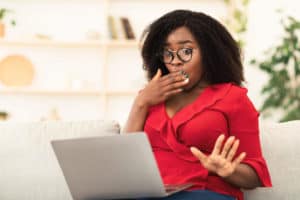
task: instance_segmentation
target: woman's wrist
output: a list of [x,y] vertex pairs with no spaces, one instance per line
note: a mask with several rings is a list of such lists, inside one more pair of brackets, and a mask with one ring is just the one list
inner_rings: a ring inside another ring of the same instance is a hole
[[142,109],[148,109],[149,105],[150,106],[146,99],[141,95],[140,96],[139,94],[135,100],[134,104],[137,108]]

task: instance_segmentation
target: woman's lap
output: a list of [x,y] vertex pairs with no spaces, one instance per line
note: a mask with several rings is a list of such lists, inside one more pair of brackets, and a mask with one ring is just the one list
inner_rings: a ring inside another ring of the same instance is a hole
[[149,198],[137,199],[140,200],[148,200],[152,199],[167,200],[183,200],[181,199],[188,200],[235,200],[235,198],[227,195],[219,194],[218,193],[207,190],[195,190],[193,191],[183,191],[167,197],[161,198]]

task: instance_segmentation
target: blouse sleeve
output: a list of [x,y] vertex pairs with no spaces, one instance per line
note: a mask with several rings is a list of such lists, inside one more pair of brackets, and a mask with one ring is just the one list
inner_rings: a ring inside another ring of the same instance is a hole
[[260,179],[262,186],[267,187],[271,187],[272,185],[271,180],[265,159],[264,159],[262,154],[259,135],[259,131],[258,120],[259,114],[247,96],[247,90],[242,88],[242,91],[237,94],[236,102],[234,102],[232,111],[229,117],[229,133],[235,137],[240,140],[240,145],[237,154],[238,155],[242,152],[246,152],[246,158],[241,162],[247,164],[255,170]]

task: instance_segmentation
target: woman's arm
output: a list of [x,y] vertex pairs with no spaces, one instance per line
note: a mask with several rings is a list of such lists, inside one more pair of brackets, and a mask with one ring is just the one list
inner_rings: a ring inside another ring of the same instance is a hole
[[223,179],[225,180],[231,184],[241,188],[248,189],[253,189],[257,187],[261,186],[261,183],[258,176],[253,168],[246,164],[240,163],[236,168],[233,174]]
[[260,144],[259,135],[258,117],[259,115],[252,103],[246,95],[247,91],[246,89],[241,89],[237,87],[233,87],[231,93],[227,95],[230,97],[228,101],[224,103],[224,110],[227,109],[228,117],[230,121],[229,132],[230,138],[229,136],[225,142],[225,135],[220,135],[217,139],[213,150],[210,155],[206,155],[196,148],[192,147],[191,150],[194,155],[198,158],[202,164],[209,172],[214,173],[221,177],[227,182],[240,188],[251,189],[260,186],[267,186],[265,187],[272,186],[266,163],[263,158]]
[[134,132],[142,131],[143,129],[147,114],[148,110],[148,106],[139,98],[138,99],[139,95],[135,100],[132,107],[131,111],[130,111],[128,119],[125,127],[123,131],[127,133]]
[[260,134],[258,118],[259,118],[259,113],[255,108],[253,104],[247,95],[247,89],[243,88],[243,89],[236,88],[236,90],[231,95],[233,98],[228,103],[228,105],[233,105],[232,107],[228,106],[230,110],[228,114],[230,121],[229,131],[230,135],[234,136],[238,139],[240,144],[238,149],[236,153],[238,155],[244,151],[247,155],[243,160],[241,164],[238,165],[235,172],[225,180],[237,186],[247,189],[252,189],[258,186],[266,187],[270,187],[272,185],[266,162],[264,160],[261,147],[259,134]]

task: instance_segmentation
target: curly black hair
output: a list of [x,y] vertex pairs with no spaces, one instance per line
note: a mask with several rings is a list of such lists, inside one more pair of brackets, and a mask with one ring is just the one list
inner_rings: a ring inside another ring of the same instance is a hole
[[201,50],[202,56],[203,73],[202,78],[211,84],[231,82],[240,86],[244,80],[243,71],[243,67],[241,61],[240,49],[237,43],[223,25],[211,17],[201,12],[197,12],[188,10],[175,10],[164,15],[149,25],[145,30],[141,38],[142,42],[141,51],[143,62],[143,67],[146,71],[148,80],[151,80],[159,68],[162,70],[163,74],[168,74],[169,72],[159,56],[159,52],[164,48],[164,44],[169,34],[179,27],[184,27],[188,28],[195,38]]

